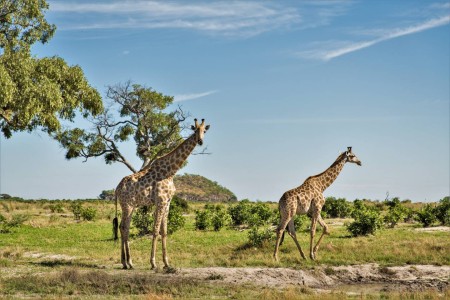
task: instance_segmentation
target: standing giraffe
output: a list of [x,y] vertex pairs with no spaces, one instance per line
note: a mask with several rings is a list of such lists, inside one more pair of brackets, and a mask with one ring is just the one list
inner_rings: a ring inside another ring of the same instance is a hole
[[[118,185],[115,191],[116,212],[116,216],[113,221],[115,237],[116,240],[118,228],[120,226],[121,238],[121,262],[124,269],[133,268],[128,241],[131,219],[134,208],[147,205],[156,205],[154,216],[153,236],[152,240],[151,261],[152,270],[156,268],[155,254],[158,234],[162,236],[162,251],[165,268],[169,268],[167,253],[167,225],[170,202],[175,192],[175,187],[173,181],[173,177],[181,167],[193,150],[197,144],[202,145],[205,132],[209,129],[210,125],[205,125],[204,118],[200,125],[195,118],[195,126],[191,126],[194,133],[180,144],[178,147],[166,155],[157,159],[149,166],[134,174],[124,177]],[[119,200],[122,210],[122,219],[119,226],[117,218],[117,203]]]
[[[288,233],[293,239],[303,259],[307,259],[304,254],[297,239],[294,223],[294,218],[296,214],[302,214],[311,213],[310,244],[310,259],[315,260],[318,249],[324,235],[329,233],[328,227],[321,217],[321,210],[325,202],[323,194],[324,190],[332,184],[342,170],[346,162],[355,163],[361,167],[361,162],[352,151],[352,147],[348,147],[347,151],[340,154],[333,164],[325,171],[317,175],[308,177],[301,186],[290,190],[283,194],[279,201],[280,222],[277,228],[277,236],[274,254],[274,258],[278,261],[278,249],[284,235],[284,230],[287,229]],[[322,234],[314,247],[313,246],[317,220],[323,229]]]

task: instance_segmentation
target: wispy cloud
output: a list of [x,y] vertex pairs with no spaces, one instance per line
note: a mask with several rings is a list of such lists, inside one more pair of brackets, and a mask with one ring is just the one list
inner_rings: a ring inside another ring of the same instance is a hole
[[[300,21],[300,16],[295,8],[285,7],[272,2],[229,1],[195,3],[156,1],[114,1],[101,3],[50,2],[50,13],[69,15],[67,18],[62,18],[60,28],[68,30],[113,29],[156,29],[160,28],[173,29],[186,29],[228,35],[252,35],[285,26],[289,26]],[[80,24],[79,19],[73,19],[73,14],[83,14],[83,20]]]
[[[450,15],[440,17],[431,19],[421,23],[415,24],[415,25],[402,28],[397,28],[389,30],[384,30],[381,36],[372,40],[356,42],[331,42],[323,43],[323,48],[316,49],[298,52],[296,54],[301,57],[311,59],[319,59],[324,61],[328,61],[335,58],[357,51],[367,48],[382,42],[400,37],[417,33],[438,27],[446,25],[450,23]],[[334,44],[336,47],[329,47]]]
[[217,91],[215,90],[211,90],[213,91],[209,91],[200,93],[184,94],[176,95],[174,97],[174,102],[178,102],[196,99],[200,98],[217,93]]

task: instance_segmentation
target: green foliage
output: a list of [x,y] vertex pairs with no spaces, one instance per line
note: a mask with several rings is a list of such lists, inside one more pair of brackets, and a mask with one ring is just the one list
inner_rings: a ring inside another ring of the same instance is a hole
[[[136,209],[132,217],[132,223],[134,227],[138,229],[138,236],[141,236],[153,233],[153,228],[154,220],[151,208],[150,206],[143,206]],[[183,206],[179,206],[177,201],[171,201],[171,205],[169,211],[168,218],[167,231],[169,235],[181,229],[185,226],[186,221],[183,215]]]
[[71,159],[81,157],[87,159],[91,157],[103,157],[107,164],[118,162],[125,164],[132,172],[137,172],[119,150],[118,143],[133,139],[136,145],[136,155],[144,162],[143,167],[149,164],[157,158],[166,154],[180,144],[182,127],[179,125],[186,119],[181,109],[168,112],[168,108],[173,102],[173,97],[164,95],[150,88],[128,82],[108,87],[107,96],[109,102],[108,106],[110,110],[115,110],[116,114],[108,110],[95,117],[93,121],[96,126],[88,130],[77,128],[69,129],[61,132],[56,137],[62,147],[66,149],[66,158]]
[[233,226],[237,226],[247,224],[248,224],[248,220],[250,219],[251,213],[251,204],[250,200],[246,199],[239,201],[237,205],[231,206],[227,209],[231,217]]
[[352,208],[350,203],[345,200],[347,199],[341,198],[327,197],[324,205],[322,209],[323,212],[325,212],[327,217],[334,218],[345,218],[350,216],[351,214]]
[[171,202],[171,207],[173,208],[174,206],[178,207],[183,211],[181,212],[185,212],[185,213],[189,211],[189,206],[188,202],[184,199],[177,197],[179,196],[174,196]]
[[408,210],[401,204],[400,199],[396,197],[391,200],[386,200],[385,203],[389,208],[388,212],[384,217],[384,223],[386,223],[388,227],[393,228],[399,223],[397,222],[403,221],[408,215]]
[[197,201],[220,202],[232,202],[237,200],[236,196],[232,192],[226,188],[220,185],[216,182],[199,175],[189,174],[185,174],[183,175],[176,175],[174,178],[174,183],[176,187],[177,191],[177,197],[190,201]]
[[103,190],[99,196],[98,197],[99,199],[106,200],[113,200],[114,198],[115,190],[113,189],[111,190]]
[[216,205],[212,215],[211,221],[214,231],[218,231],[225,226],[229,225],[231,222],[231,217],[223,205]]
[[55,26],[48,24],[44,17],[44,13],[47,9],[48,5],[45,0],[20,0],[16,1],[1,1],[0,6],[0,75],[0,128],[6,138],[10,138],[15,131],[31,131],[39,127],[50,133],[58,131],[61,127],[60,119],[73,121],[76,111],[83,110],[83,116],[99,114],[103,108],[101,98],[97,91],[88,84],[80,67],[76,66],[69,66],[62,58],[56,57],[35,58],[30,51],[31,45],[38,41],[45,43],[51,38],[55,30]]
[[196,229],[201,230],[206,230],[211,227],[212,227],[214,231],[218,231],[225,226],[229,225],[231,222],[231,218],[227,211],[223,205],[218,205],[206,204],[203,210],[198,210],[195,212],[196,216],[194,225]]
[[440,200],[438,205],[437,205],[435,209],[436,217],[441,224],[443,225],[450,226],[450,197],[447,196]]
[[92,221],[96,218],[97,212],[98,211],[94,208],[92,207],[86,207],[88,208],[83,208],[81,211],[81,218],[86,221]]
[[375,234],[377,230],[381,229],[383,224],[383,220],[378,210],[372,207],[368,207],[361,202],[354,201],[354,209],[352,213],[352,217],[354,218],[354,221],[347,225],[347,230],[354,236],[363,236],[371,234]]
[[260,229],[256,226],[254,226],[249,229],[248,234],[248,244],[251,246],[259,248],[268,246],[273,244],[274,238],[275,240],[275,235],[274,231],[270,228],[266,228]]
[[136,227],[138,231],[137,235],[139,236],[143,236],[151,233],[152,231],[153,223],[153,219],[150,214],[150,207],[148,206],[143,206],[136,209],[132,216],[132,224]]
[[49,208],[52,213],[63,213],[64,211],[64,207],[63,203],[59,202],[57,202],[57,203],[49,205]]
[[13,1],[0,1],[0,19],[1,23],[0,30],[0,48],[7,48],[16,51],[23,49],[28,49],[33,44],[38,41],[45,43],[52,37],[56,29],[55,25],[52,25],[47,22],[44,17],[44,13],[48,8],[48,3],[44,0],[17,0]]
[[184,216],[183,215],[183,208],[180,206],[171,204],[171,205],[168,216],[168,228],[167,230],[168,234],[172,234],[177,231],[181,229],[185,226],[186,220]]
[[234,226],[244,225],[251,226],[258,226],[271,223],[274,219],[274,214],[270,207],[267,203],[260,202],[252,203],[248,199],[240,200],[237,205],[229,207],[228,211],[230,215]]
[[205,230],[210,226],[211,222],[211,212],[208,210],[196,210],[195,213],[195,221],[194,225],[196,229],[201,230]]
[[437,220],[435,207],[431,204],[426,204],[425,206],[416,213],[416,217],[417,221],[421,223],[424,227],[428,227],[434,224]]
[[0,233],[10,233],[12,229],[20,226],[26,221],[30,218],[30,216],[25,214],[15,214],[11,216],[11,220],[8,221],[4,216],[0,214]]
[[82,211],[83,210],[81,201],[73,201],[70,205],[70,210],[72,211],[75,220],[80,220]]

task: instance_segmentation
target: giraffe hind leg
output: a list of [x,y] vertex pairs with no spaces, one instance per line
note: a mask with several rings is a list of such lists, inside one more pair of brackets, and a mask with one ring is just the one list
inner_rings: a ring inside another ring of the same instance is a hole
[[303,251],[302,250],[300,245],[297,239],[296,234],[294,220],[293,218],[289,221],[288,225],[287,230],[288,228],[288,234],[291,236],[295,243],[298,249],[300,254],[303,259],[306,259],[306,257]]

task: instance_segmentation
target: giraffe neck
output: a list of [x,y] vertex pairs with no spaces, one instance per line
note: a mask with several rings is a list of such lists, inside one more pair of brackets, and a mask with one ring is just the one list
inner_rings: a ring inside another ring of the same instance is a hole
[[323,191],[329,187],[336,179],[342,170],[344,166],[346,161],[345,159],[345,155],[343,152],[329,168],[320,174],[316,176],[315,176],[318,181],[320,184],[322,191]]
[[196,134],[195,133],[189,137],[185,140],[177,147],[172,151],[166,155],[155,160],[151,165],[149,169],[157,173],[157,178],[168,178],[174,176],[176,173],[182,166],[197,144]]

